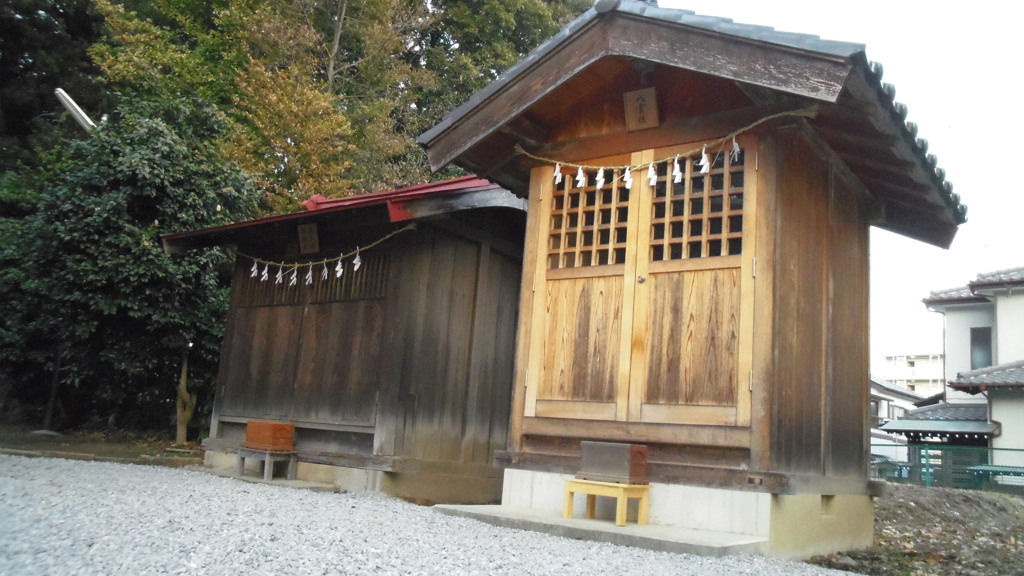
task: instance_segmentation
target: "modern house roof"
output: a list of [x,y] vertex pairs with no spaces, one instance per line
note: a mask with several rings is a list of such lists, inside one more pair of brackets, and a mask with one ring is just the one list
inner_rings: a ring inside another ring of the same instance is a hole
[[[526,195],[530,169],[538,163],[516,150],[549,157],[559,147],[550,130],[571,108],[575,93],[633,73],[628,63],[645,63],[659,69],[683,70],[736,84],[746,101],[708,121],[735,128],[776,113],[814,108],[813,117],[805,120],[876,200],[881,208],[880,227],[939,246],[948,247],[967,212],[923,139],[919,138],[917,125],[906,122],[907,106],[895,101],[895,87],[882,82],[882,66],[868,61],[862,44],[824,40],[814,35],[790,33],[631,0],[601,0],[419,138],[435,170],[452,162],[491,179],[520,195]],[[687,118],[675,120],[692,132],[700,127],[700,119]]]
[[925,398],[918,393],[884,379],[872,377],[870,383],[873,393],[876,389],[882,392],[895,396],[912,403],[917,402]]
[[1024,290],[1024,267],[1017,267],[984,273],[979,273],[974,281],[965,286],[931,292],[929,296],[921,301],[928,307],[935,307],[948,305],[982,303],[990,301],[988,297],[1002,291]]
[[973,394],[979,393],[991,388],[1024,388],[1024,360],[1007,363],[959,373],[956,379],[949,382],[950,387]]
[[299,222],[323,220],[327,216],[344,212],[359,213],[358,220],[364,222],[370,219],[382,222],[400,222],[480,207],[504,207],[522,211],[526,209],[524,201],[490,181],[472,176],[406,187],[399,189],[332,199],[317,195],[304,202],[305,211],[197,230],[164,235],[162,239],[165,252],[174,254],[194,249],[235,243],[244,236],[265,235],[282,226]]
[[957,435],[991,435],[998,431],[998,425],[988,421],[986,404],[954,404],[943,402],[907,413],[903,418],[885,423],[881,428],[885,432],[903,434],[909,438],[938,437],[947,437]]

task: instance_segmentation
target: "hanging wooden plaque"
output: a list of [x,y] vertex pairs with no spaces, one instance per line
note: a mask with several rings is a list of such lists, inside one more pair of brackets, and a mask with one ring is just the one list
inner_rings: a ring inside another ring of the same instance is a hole
[[298,225],[298,237],[301,254],[317,253],[320,251],[317,225],[313,223]]
[[657,127],[659,123],[659,118],[656,93],[654,86],[640,90],[624,93],[626,131],[635,131]]

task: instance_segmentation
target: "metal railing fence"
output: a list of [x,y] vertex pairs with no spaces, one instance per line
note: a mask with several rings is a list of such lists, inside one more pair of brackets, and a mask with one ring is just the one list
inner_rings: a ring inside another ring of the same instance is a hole
[[912,444],[896,446],[876,444],[871,446],[870,474],[872,479],[925,486],[997,491],[1024,494],[1024,450],[1002,449],[968,446],[954,446],[942,444]]

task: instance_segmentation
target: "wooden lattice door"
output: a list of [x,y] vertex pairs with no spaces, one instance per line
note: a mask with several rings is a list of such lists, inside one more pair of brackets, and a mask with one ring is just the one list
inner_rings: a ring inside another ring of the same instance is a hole
[[[526,416],[673,423],[742,425],[749,421],[748,371],[751,306],[749,271],[752,258],[753,174],[743,152],[711,154],[711,166],[702,174],[698,155],[673,159],[678,150],[662,149],[588,162],[581,179],[567,172],[560,183],[537,187],[541,192],[535,277],[527,393]],[[625,186],[622,168],[595,168],[628,165],[645,168],[632,170],[632,187]],[[646,169],[654,162],[654,182]]]

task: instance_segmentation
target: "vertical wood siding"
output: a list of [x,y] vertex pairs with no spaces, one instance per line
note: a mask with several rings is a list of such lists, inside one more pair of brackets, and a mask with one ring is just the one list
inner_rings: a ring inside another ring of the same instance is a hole
[[775,467],[783,471],[820,474],[857,474],[863,460],[864,440],[863,412],[866,400],[867,230],[860,199],[832,175],[830,167],[801,136],[795,133],[781,139],[785,161],[780,171],[777,205],[778,230],[775,277],[775,373],[772,404],[772,458]]
[[398,377],[395,454],[420,459],[489,463],[495,449],[504,449],[508,424],[520,266],[518,262],[490,248],[441,231],[427,231],[416,241],[421,250],[403,257],[404,282],[395,287],[395,302],[405,318],[394,318],[394,326],[402,333],[400,349],[389,350],[389,360],[403,366]]
[[430,460],[490,463],[495,450],[506,447],[520,279],[520,262],[482,243],[425,224],[412,236],[403,237],[374,255],[364,254],[364,267],[357,272],[350,269],[326,290],[293,286],[291,294],[277,286],[250,282],[250,262],[240,262],[236,270],[230,328],[223,352],[217,408],[219,416],[288,419],[301,424],[375,426],[372,444],[344,442],[345,434],[334,432],[299,434],[299,438],[316,439],[317,450],[344,452],[355,448],[378,454]]
[[644,403],[710,405],[736,405],[737,362],[739,329],[739,268],[698,271],[682,274],[652,275],[650,280],[652,299],[649,331],[650,345]]
[[547,282],[546,307],[547,318],[543,367],[538,399],[610,402],[615,400],[615,379],[618,372],[617,351],[620,343],[622,290],[622,277],[602,277],[552,281]]

